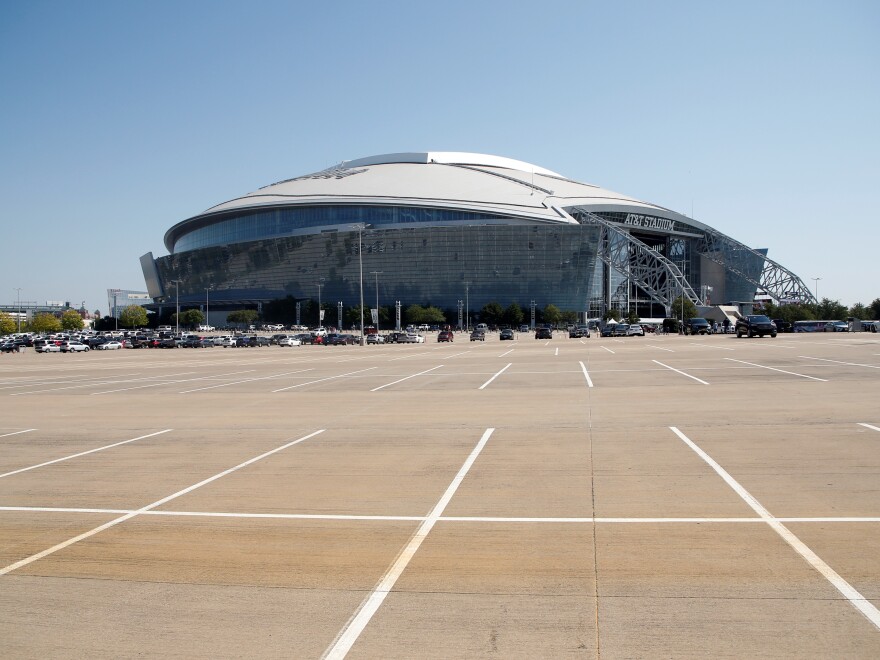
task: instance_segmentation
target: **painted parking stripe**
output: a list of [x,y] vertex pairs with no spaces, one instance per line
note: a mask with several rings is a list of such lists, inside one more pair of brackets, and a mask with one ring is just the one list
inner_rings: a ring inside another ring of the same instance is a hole
[[756,367],[796,376],[822,382],[828,382],[827,379],[823,379],[815,377],[788,371],[776,368],[744,361],[731,358],[724,358],[725,360],[729,360]]
[[91,393],[91,395],[101,395],[133,390],[138,389],[143,389],[165,385],[172,384],[217,378],[231,375],[235,375],[255,371],[253,370],[248,370],[244,371],[190,378],[165,381],[161,381],[153,383],[112,390]]
[[836,360],[821,358],[806,356],[797,356],[804,359],[807,359],[835,363],[844,365],[849,366],[857,366],[878,369],[880,369],[880,366],[876,365],[870,365],[866,364],[845,362]]
[[0,569],[0,576],[7,574],[40,559],[119,524],[149,510],[153,509],[240,469],[278,452],[309,439],[325,431],[322,429],[297,439],[246,461],[166,497],[156,501],[137,510],[122,516],[33,555]]
[[508,364],[495,374],[491,378],[477,389],[482,390],[490,384],[512,365],[512,363],[508,363]]
[[503,357],[514,351],[516,349],[511,349],[498,356],[499,357]]
[[495,430],[489,427],[485,432],[452,481],[444,494],[383,577],[355,614],[341,631],[323,657],[329,660],[338,660],[345,657],[379,608],[429,533],[440,517],[469,470]]
[[274,393],[285,391],[317,383],[344,377],[364,372],[370,370],[377,368],[375,367],[368,368],[324,378],[283,388],[271,391]]
[[583,362],[579,362],[579,363],[587,382],[589,388],[595,387],[590,377],[587,369]]
[[209,386],[178,392],[182,394],[223,387],[262,380],[278,378],[285,376],[312,371],[314,368],[308,368],[299,370],[270,376],[252,378]]
[[864,423],[859,423],[859,425],[860,425],[867,428],[880,432],[880,427],[874,426],[870,424]]
[[665,364],[656,360],[652,360],[653,362],[678,373],[694,380],[700,383],[705,385],[709,385],[709,383],[703,380],[689,374],[685,373],[685,372]]
[[35,429],[27,429],[25,430],[24,430],[13,432],[8,433],[0,435],[0,438],[5,437],[16,435],[33,431],[37,430]]
[[723,468],[676,427],[669,428],[713,469],[764,521],[809,564],[831,583],[841,594],[880,631],[880,611],[850,584],[819,557],[765,508]]
[[160,431],[119,442],[74,454],[49,461],[43,463],[1,474],[0,477],[1,478],[28,471],[56,463],[69,460],[75,458],[107,449],[119,446],[169,432],[173,429],[166,429]]
[[608,352],[612,354],[616,354],[614,351],[604,346],[601,346],[601,348],[602,348]]
[[426,370],[397,380],[375,388],[369,391],[375,392],[387,387],[430,372],[440,368],[444,366],[442,364]]
[[88,383],[77,385],[40,390],[13,393],[8,396],[17,396],[35,394],[81,388],[110,384],[142,381],[147,380],[154,380],[157,378],[165,378],[191,374],[196,372],[182,372],[182,373],[153,376],[120,380],[114,380],[92,383]]
[[669,352],[676,352],[672,349],[671,349],[659,346],[655,344],[648,344],[646,345],[651,346],[660,350],[666,351]]

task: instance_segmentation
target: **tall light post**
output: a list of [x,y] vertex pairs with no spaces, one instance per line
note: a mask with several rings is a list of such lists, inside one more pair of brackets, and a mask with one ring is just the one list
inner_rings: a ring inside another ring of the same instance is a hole
[[179,316],[180,312],[179,301],[179,284],[183,280],[176,279],[170,281],[175,284],[176,302],[176,315],[175,313],[176,329],[175,334],[179,336]]
[[465,313],[465,331],[469,331],[469,288],[470,282],[465,282],[466,290]]
[[318,327],[323,327],[323,323],[321,301],[321,290],[324,285],[323,282],[325,278],[320,278],[318,282],[315,283],[318,289],[318,322]]
[[352,225],[352,228],[356,228],[358,232],[359,275],[360,289],[360,342],[363,347],[365,345],[364,336],[364,315],[363,308],[364,304],[363,281],[362,241],[362,232],[365,227],[364,223],[357,223],[356,225]]
[[117,297],[120,290],[118,289],[112,289],[113,297],[113,314],[115,321],[115,329],[118,333],[118,316]]
[[209,292],[211,289],[211,287],[206,287],[206,297],[205,320],[205,325],[210,325],[209,316]]
[[378,334],[379,326],[379,299],[378,276],[379,274],[383,274],[383,271],[371,271],[371,274],[375,275],[376,301],[376,329]]
[[823,278],[819,277],[814,277],[810,279],[814,279],[815,287],[815,293],[816,301],[817,305],[819,303],[818,290],[818,282]]
[[18,311],[17,315],[18,323],[18,333],[21,334],[21,311],[20,292],[23,288],[17,287],[13,289],[17,291],[17,307]]

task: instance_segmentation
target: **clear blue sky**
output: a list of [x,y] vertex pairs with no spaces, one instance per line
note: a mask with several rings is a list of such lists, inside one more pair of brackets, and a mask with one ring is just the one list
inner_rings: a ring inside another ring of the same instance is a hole
[[880,189],[880,5],[876,0],[812,2],[480,2],[346,2],[98,1],[62,2],[0,1],[0,302],[15,301],[18,286],[24,301],[67,300],[107,313],[106,288],[145,289],[138,258],[148,251],[164,256],[163,235],[170,226],[213,205],[268,184],[357,157],[399,151],[473,151],[516,158],[686,213],[753,247],[769,248],[769,256],[795,272],[820,294],[850,304],[879,298],[877,193]]

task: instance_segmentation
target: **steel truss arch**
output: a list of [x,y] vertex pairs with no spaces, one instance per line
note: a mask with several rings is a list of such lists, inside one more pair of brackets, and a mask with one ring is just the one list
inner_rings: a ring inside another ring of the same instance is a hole
[[[683,295],[696,305],[700,306],[704,304],[676,264],[646,244],[612,223],[581,207],[573,207],[566,211],[582,224],[599,226],[600,230],[599,250],[598,256],[604,263],[625,275],[654,301],[664,306],[668,314],[675,298]],[[620,296],[620,287],[614,293],[615,299]],[[609,240],[613,237],[620,239],[616,241]]]
[[[810,290],[798,276],[763,254],[713,229],[706,228],[701,230],[704,237],[699,241],[697,252],[708,259],[719,264],[729,271],[737,275],[756,287],[756,293],[765,293],[776,301],[818,302]],[[758,258],[762,264],[760,276],[756,280],[744,264]]]

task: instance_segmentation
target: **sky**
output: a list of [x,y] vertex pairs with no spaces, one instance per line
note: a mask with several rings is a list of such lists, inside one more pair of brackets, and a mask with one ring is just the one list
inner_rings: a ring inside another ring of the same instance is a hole
[[880,4],[874,0],[695,2],[683,1],[557,1],[331,2],[187,0],[0,1],[0,302],[32,301],[62,300],[107,314],[109,287],[146,291],[138,257],[167,255],[162,236],[172,225],[218,204],[272,183],[367,155],[411,151],[468,151],[515,158],[689,215],[752,247],[769,249],[768,256],[795,273],[815,292],[848,305],[879,298],[877,193],[880,188]]

